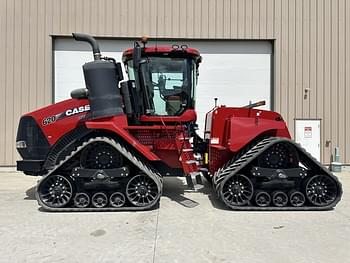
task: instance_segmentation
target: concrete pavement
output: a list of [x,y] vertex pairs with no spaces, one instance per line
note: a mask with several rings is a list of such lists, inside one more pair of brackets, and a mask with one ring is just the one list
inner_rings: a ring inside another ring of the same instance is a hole
[[47,213],[39,210],[34,195],[34,187],[38,178],[25,176],[20,173],[7,171],[0,174],[0,262],[183,262],[285,262],[350,262],[350,256],[350,173],[346,171],[339,175],[344,191],[343,198],[334,211],[320,212],[236,212],[228,210],[218,201],[208,184],[202,192],[187,191],[182,178],[164,178],[164,192],[159,209],[145,212],[93,213]]

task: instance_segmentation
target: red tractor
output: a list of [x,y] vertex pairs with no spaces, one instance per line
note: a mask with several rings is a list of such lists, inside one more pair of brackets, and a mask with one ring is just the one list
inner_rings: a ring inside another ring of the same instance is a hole
[[37,186],[36,195],[40,206],[47,211],[109,211],[150,209],[158,204],[162,191],[162,176],[186,176],[188,187],[195,188],[201,184],[201,175],[205,176],[212,184],[219,199],[234,210],[326,210],[334,207],[341,199],[342,189],[338,179],[290,138],[286,124],[278,113],[253,108],[261,103],[240,107],[215,107],[207,113],[203,139],[196,134],[195,90],[201,56],[197,50],[186,46],[164,46],[146,47],[146,41],[135,42],[134,47],[123,52],[123,61],[129,80],[123,81],[122,65],[111,58],[101,56],[98,44],[91,36],[83,34],[72,34],[76,40],[88,42],[92,46],[94,61],[83,65],[86,88],[72,91],[72,98],[24,115],[20,118],[16,146],[23,160],[17,162],[17,169],[28,175],[38,175],[42,177]]

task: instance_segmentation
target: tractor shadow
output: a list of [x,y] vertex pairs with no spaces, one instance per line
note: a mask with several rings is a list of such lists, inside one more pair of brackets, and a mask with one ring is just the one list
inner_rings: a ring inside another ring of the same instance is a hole
[[36,186],[34,186],[30,187],[29,189],[27,189],[25,193],[27,195],[24,198],[24,200],[36,200],[35,192],[36,190]]
[[193,208],[201,204],[200,203],[186,196],[189,193],[193,193],[202,194],[208,197],[209,200],[214,208],[224,210],[229,210],[218,198],[215,193],[213,189],[211,184],[206,179],[202,178],[204,187],[195,191],[188,188],[188,187],[184,179],[179,177],[163,177],[163,192],[162,197],[166,197],[175,202],[187,208]]
[[185,207],[189,208],[193,208],[199,205],[199,203],[191,199],[184,196],[186,191],[188,191],[187,187],[184,182],[180,178],[176,177],[164,177],[163,180],[163,190],[162,197],[166,197],[175,202]]

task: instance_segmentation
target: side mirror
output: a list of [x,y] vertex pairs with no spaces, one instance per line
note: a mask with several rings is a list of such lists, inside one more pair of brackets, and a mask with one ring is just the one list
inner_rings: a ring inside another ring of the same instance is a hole
[[71,92],[71,98],[76,99],[87,99],[89,94],[88,89],[84,88],[79,88],[81,89],[76,89]]

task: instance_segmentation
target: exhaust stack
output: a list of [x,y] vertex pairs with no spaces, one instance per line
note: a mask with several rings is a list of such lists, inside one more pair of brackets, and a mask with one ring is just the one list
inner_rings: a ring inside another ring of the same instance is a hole
[[83,41],[90,44],[93,52],[94,60],[83,65],[83,69],[86,87],[88,90],[88,98],[90,106],[91,119],[110,117],[124,114],[122,106],[123,105],[119,87],[119,81],[123,79],[123,75],[120,63],[116,63],[113,58],[101,57],[99,46],[96,40],[91,35],[76,33],[72,33],[73,37],[78,41]]
[[92,48],[94,59],[95,60],[101,60],[101,55],[98,42],[97,43],[96,39],[91,36],[87,34],[79,33],[72,33],[73,37],[76,41],[81,41],[86,42],[90,44]]

